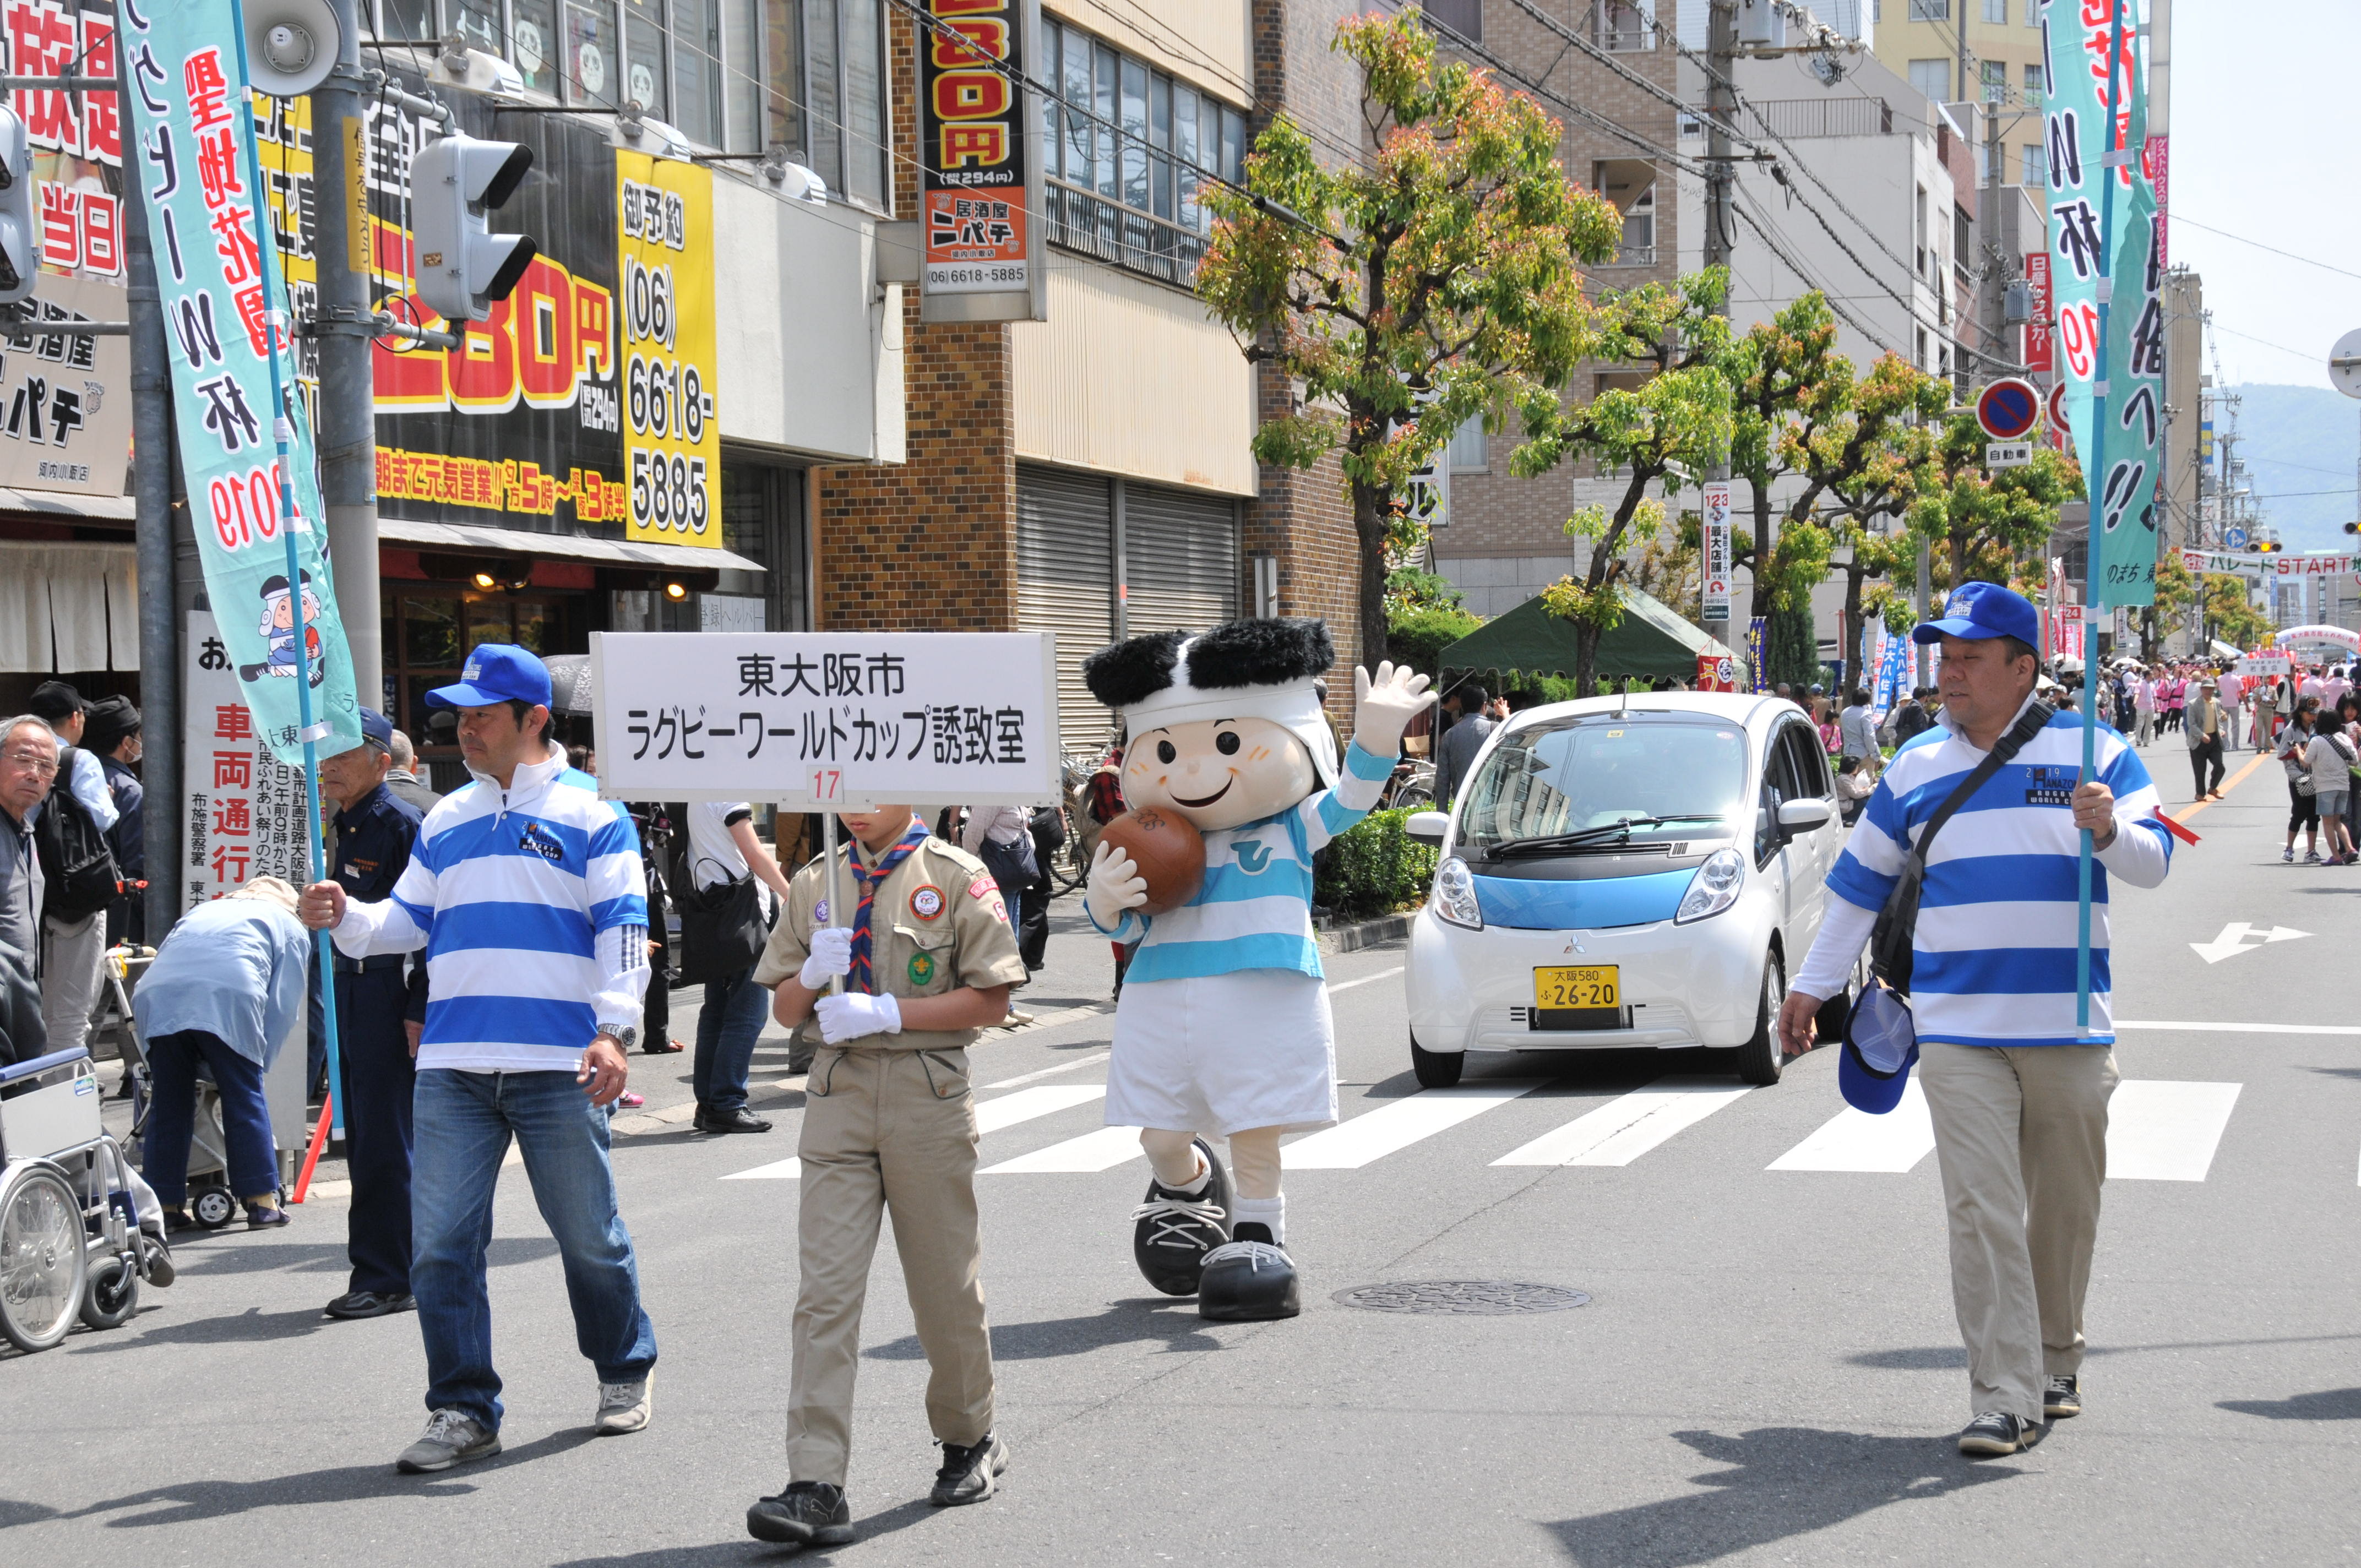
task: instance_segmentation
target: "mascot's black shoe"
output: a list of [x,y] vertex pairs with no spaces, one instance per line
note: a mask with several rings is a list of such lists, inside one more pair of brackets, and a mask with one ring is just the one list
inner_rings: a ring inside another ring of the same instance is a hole
[[1151,1179],[1145,1201],[1135,1212],[1135,1258],[1147,1280],[1159,1291],[1178,1297],[1198,1292],[1200,1272],[1208,1255],[1227,1242],[1232,1190],[1228,1174],[1209,1144],[1201,1137],[1193,1144],[1211,1174],[1202,1192],[1193,1195]]
[[1268,1240],[1269,1231],[1260,1223],[1249,1223],[1237,1226],[1238,1237],[1205,1257],[1199,1285],[1201,1317],[1214,1321],[1256,1321],[1290,1318],[1301,1313],[1300,1286],[1293,1264],[1283,1248]]

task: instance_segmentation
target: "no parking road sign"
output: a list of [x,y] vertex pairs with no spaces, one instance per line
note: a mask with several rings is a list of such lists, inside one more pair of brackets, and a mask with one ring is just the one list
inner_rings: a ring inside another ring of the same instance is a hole
[[1982,430],[1993,441],[2015,442],[2031,433],[2039,420],[2042,403],[2040,393],[2029,381],[2010,377],[1991,382],[1979,395],[1975,406],[1976,416]]

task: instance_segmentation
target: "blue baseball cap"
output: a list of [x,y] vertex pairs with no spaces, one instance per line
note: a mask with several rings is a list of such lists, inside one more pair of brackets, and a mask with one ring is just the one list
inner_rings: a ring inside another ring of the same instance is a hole
[[552,685],[547,668],[536,655],[518,646],[488,642],[477,645],[467,655],[460,684],[432,689],[423,697],[429,707],[485,707],[515,700],[546,707],[552,701]]
[[1913,642],[1930,645],[1947,635],[1965,640],[1987,640],[2011,636],[2038,650],[2041,643],[2038,612],[2030,601],[2004,586],[1974,580],[1952,589],[1947,599],[1942,619],[1919,623],[1912,632]]
[[357,709],[364,740],[369,746],[382,752],[390,753],[393,728],[389,718],[378,710],[364,706]]
[[1847,1104],[1870,1114],[1885,1114],[1896,1107],[1906,1089],[1910,1070],[1919,1058],[1915,1025],[1906,1004],[1894,992],[1875,984],[1866,987],[1851,1011],[1839,1053],[1839,1087]]

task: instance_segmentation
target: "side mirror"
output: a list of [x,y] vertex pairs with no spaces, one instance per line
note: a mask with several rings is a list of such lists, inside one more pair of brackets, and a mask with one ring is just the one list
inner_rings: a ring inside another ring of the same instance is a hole
[[1404,830],[1407,837],[1417,842],[1440,846],[1446,836],[1450,820],[1447,812],[1429,810],[1413,813],[1405,820]]
[[1824,799],[1807,798],[1784,802],[1778,809],[1777,818],[1782,839],[1791,839],[1817,830],[1828,823],[1832,817],[1831,808]]

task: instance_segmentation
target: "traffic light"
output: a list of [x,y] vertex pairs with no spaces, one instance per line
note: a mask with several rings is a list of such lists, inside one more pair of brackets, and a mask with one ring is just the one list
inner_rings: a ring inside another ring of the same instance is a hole
[[2347,521],[2342,525],[2343,531],[2349,534],[2361,533],[2361,521]]
[[510,200],[532,165],[532,149],[520,144],[484,140],[452,132],[430,143],[412,159],[411,186],[418,295],[429,308],[452,323],[488,319],[490,302],[507,298],[538,251],[529,236],[490,234],[487,214]]
[[35,205],[36,192],[26,125],[19,115],[0,107],[0,306],[16,306],[30,299],[38,280],[39,233]]

